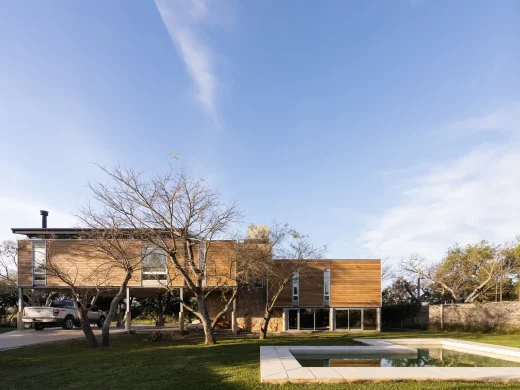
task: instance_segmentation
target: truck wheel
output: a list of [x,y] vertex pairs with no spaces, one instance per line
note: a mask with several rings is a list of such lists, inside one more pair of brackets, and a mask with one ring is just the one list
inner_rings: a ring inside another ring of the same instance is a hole
[[74,326],[74,318],[72,315],[68,315],[62,324],[62,328],[65,330],[72,330]]
[[106,317],[102,316],[98,319],[97,323],[97,327],[100,328],[102,328],[104,324],[105,320],[105,318]]
[[38,331],[40,331],[44,329],[45,328],[45,324],[43,323],[35,323],[34,325],[34,329]]

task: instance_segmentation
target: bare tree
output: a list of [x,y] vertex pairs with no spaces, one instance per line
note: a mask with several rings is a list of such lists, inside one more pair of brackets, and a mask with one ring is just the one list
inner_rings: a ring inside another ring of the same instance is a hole
[[383,282],[386,282],[390,280],[395,277],[394,271],[389,259],[387,258],[386,258],[382,260],[381,277]]
[[[60,250],[58,241],[49,238],[46,243],[46,261],[44,266],[47,274],[47,278],[56,278],[59,282],[64,284],[69,288],[70,292],[78,304],[77,310],[77,314],[80,320],[82,330],[86,338],[87,343],[90,348],[98,348],[98,343],[89,322],[88,313],[95,304],[97,298],[102,291],[106,291],[106,287],[109,281],[113,278],[113,274],[111,265],[106,263],[100,263],[94,260],[97,254],[91,252],[91,244],[79,239],[74,245],[72,250],[67,250],[65,254],[56,255]],[[82,257],[84,261],[78,261],[78,257]]]
[[300,234],[286,224],[275,224],[270,231],[269,237],[264,243],[247,240],[239,246],[238,264],[239,278],[242,284],[247,284],[256,279],[266,280],[268,288],[268,295],[264,310],[264,316],[262,321],[260,339],[265,339],[276,302],[284,289],[292,284],[295,279],[305,281],[305,274],[312,266],[314,260],[322,259],[326,248],[317,248],[312,245],[308,236]]
[[17,285],[17,245],[15,241],[9,240],[4,240],[0,245],[0,280],[6,283],[10,286],[15,289]]
[[[117,292],[111,301],[109,310],[102,328],[102,335],[101,339],[103,347],[109,347],[109,340],[110,326],[116,314],[122,298],[125,294],[127,286],[135,271],[140,269],[141,265],[146,254],[141,251],[140,245],[136,245],[134,241],[131,241],[132,233],[122,227],[123,223],[110,209],[106,209],[99,212],[94,211],[89,205],[80,210],[78,217],[85,229],[81,237],[83,246],[87,249],[98,253],[103,256],[103,260],[98,269],[107,272],[115,276],[110,282],[111,285],[114,280],[120,280]],[[111,287],[107,285],[106,288]]]
[[[177,172],[171,166],[167,174],[148,177],[130,168],[125,169],[118,167],[112,170],[101,167],[111,180],[110,184],[95,183],[90,185],[96,199],[126,227],[131,228],[140,239],[163,251],[167,255],[169,263],[181,276],[187,289],[196,297],[197,308],[185,302],[185,307],[199,318],[204,328],[206,344],[214,344],[216,340],[208,310],[207,299],[212,290],[232,287],[235,277],[225,277],[231,275],[220,275],[222,270],[218,270],[217,275],[208,275],[211,271],[211,247],[214,240],[222,236],[241,217],[235,202],[223,203],[217,193],[208,188],[204,181],[191,179],[182,171]],[[210,278],[212,283],[205,283]]]

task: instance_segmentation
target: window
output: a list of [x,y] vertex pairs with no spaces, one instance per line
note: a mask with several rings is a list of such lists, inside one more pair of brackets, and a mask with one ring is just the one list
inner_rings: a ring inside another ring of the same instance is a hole
[[142,277],[143,281],[149,280],[156,281],[167,281],[167,267],[166,256],[162,250],[155,248],[145,248],[145,257],[143,258],[142,269]]
[[207,249],[206,242],[203,241],[199,243],[198,250],[198,265],[199,269],[203,272],[203,283],[205,286],[206,282],[206,273]]
[[253,278],[251,282],[251,284],[253,287],[254,288],[263,288],[264,286],[264,281],[261,279]]
[[324,269],[324,306],[328,307],[329,305],[330,307],[330,269],[326,268],[328,269]]
[[50,305],[50,307],[57,308],[74,308],[74,304],[72,300],[63,300],[59,301],[53,301]]
[[34,285],[46,285],[46,241],[36,241],[32,243],[33,251],[33,280]]
[[199,269],[203,270],[205,269],[206,255],[206,243],[204,242],[200,242],[199,244],[198,251],[198,255]]
[[299,276],[298,272],[294,272],[293,274],[293,278],[292,283],[293,281],[292,301],[292,306],[299,306]]

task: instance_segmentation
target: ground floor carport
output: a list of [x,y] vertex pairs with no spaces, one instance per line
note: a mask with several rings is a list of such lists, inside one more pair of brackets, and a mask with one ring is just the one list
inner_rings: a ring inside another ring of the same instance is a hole
[[[124,309],[124,331],[130,331],[132,328],[132,320],[131,305],[126,303],[131,301],[132,297],[156,297],[163,296],[169,292],[179,299],[179,311],[178,315],[179,321],[179,329],[181,332],[185,330],[185,311],[184,302],[186,302],[194,295],[190,291],[183,287],[173,288],[166,288],[158,285],[153,287],[149,286],[130,286],[126,288],[125,293],[120,304]],[[19,288],[18,310],[17,323],[17,330],[24,330],[24,324],[22,320],[24,303],[23,300],[24,288]],[[115,296],[119,290],[119,287],[104,287],[99,290],[98,296],[103,297]],[[236,310],[236,298],[231,307],[231,331],[234,333],[238,332]],[[63,287],[37,286],[30,289],[52,291],[60,291],[66,293],[70,292],[69,288]]]

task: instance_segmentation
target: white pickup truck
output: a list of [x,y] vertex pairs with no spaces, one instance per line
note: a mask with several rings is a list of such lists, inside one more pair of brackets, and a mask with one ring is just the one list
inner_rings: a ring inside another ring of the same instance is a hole
[[[34,323],[34,330],[43,330],[46,324],[61,324],[63,329],[70,330],[75,326],[80,328],[81,324],[77,312],[77,302],[73,300],[63,300],[52,302],[49,307],[25,307],[23,310],[23,315],[22,319],[24,323]],[[88,315],[89,322],[97,324],[98,327],[102,327],[106,317],[106,313],[99,310],[94,306],[89,310]]]

